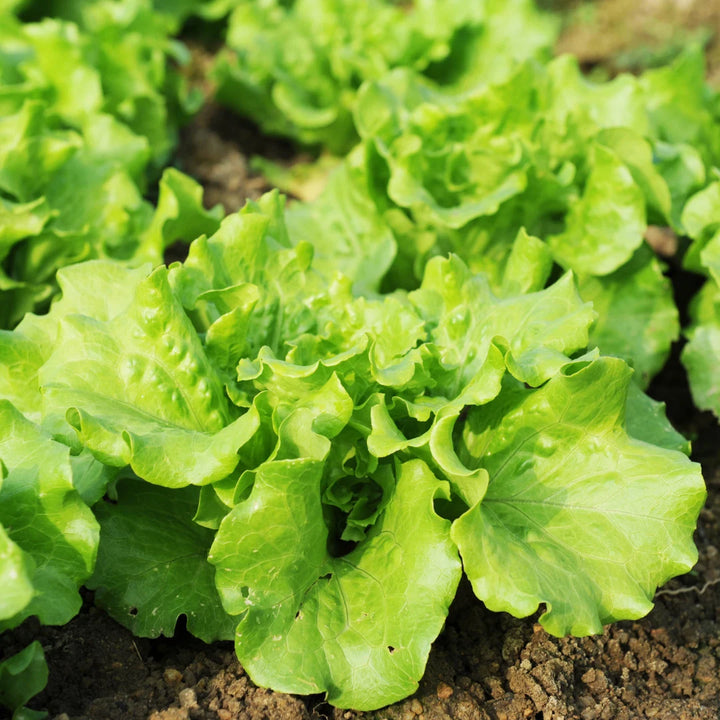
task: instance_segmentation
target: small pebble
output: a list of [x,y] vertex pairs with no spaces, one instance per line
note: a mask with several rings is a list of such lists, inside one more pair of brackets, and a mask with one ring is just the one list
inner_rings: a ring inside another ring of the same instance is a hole
[[181,707],[187,708],[191,708],[197,705],[197,698],[196,694],[194,690],[190,688],[184,688],[178,695],[178,699],[180,703]]
[[168,684],[177,684],[181,682],[183,677],[181,672],[174,668],[166,668],[163,673],[164,680]]
[[420,715],[423,711],[423,707],[419,700],[413,698],[410,704],[410,708],[415,715]]
[[438,685],[436,690],[438,699],[447,699],[452,696],[454,691],[452,687],[446,683],[441,681]]

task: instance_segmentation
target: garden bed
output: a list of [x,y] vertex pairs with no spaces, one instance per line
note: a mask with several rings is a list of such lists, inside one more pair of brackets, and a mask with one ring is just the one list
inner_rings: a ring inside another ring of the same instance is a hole
[[[433,646],[425,676],[415,696],[372,714],[334,709],[317,696],[295,697],[255,687],[237,662],[231,643],[203,644],[180,627],[174,639],[139,639],[94,607],[92,593],[86,593],[82,613],[63,628],[41,627],[31,620],[9,636],[19,650],[35,638],[43,642],[50,671],[48,688],[31,702],[31,707],[48,709],[55,720],[95,720],[120,717],[130,720],[242,720],[318,718],[424,720],[523,720],[530,717],[545,720],[631,720],[642,717],[663,720],[716,720],[720,709],[720,429],[712,415],[695,410],[676,348],[672,359],[650,388],[650,395],[667,403],[669,417],[676,427],[693,440],[693,459],[702,464],[708,488],[708,499],[695,536],[701,558],[693,572],[671,582],[657,594],[655,609],[644,620],[610,625],[601,636],[558,639],[547,634],[532,618],[522,620],[487,611],[463,583],[440,637]],[[286,147],[264,139],[243,123],[238,135],[233,116],[217,108],[207,108],[185,132],[177,162],[204,183],[208,205],[221,201],[229,211],[267,190],[267,182],[248,167],[246,152],[249,147],[282,161],[290,158]],[[672,278],[681,308],[697,287],[695,276],[674,268]]]
[[657,596],[655,609],[644,620],[610,625],[601,636],[559,639],[550,636],[531,618],[521,620],[486,610],[464,586],[452,607],[444,630],[434,645],[420,689],[412,698],[371,714],[330,708],[320,697],[296,697],[256,688],[236,661],[231,643],[203,644],[180,629],[174,639],[138,639],[94,607],[89,593],[82,613],[65,627],[47,629],[28,623],[12,635],[18,650],[34,638],[42,640],[51,673],[48,688],[31,703],[34,708],[47,708],[54,720],[95,720],[120,717],[129,720],[298,720],[306,718],[428,720],[523,720],[530,717],[545,720],[634,720],[641,717],[662,720],[716,720],[720,709],[720,428],[705,414],[692,414],[685,390],[670,366],[653,387],[654,394],[681,408],[678,419],[683,430],[696,437],[694,458],[703,463],[709,499],[701,515],[696,537],[701,559],[693,573],[670,582]]
[[[47,627],[32,619],[3,636],[3,654],[8,656],[35,640],[42,642],[49,669],[48,687],[28,704],[31,708],[46,709],[53,720],[187,720],[337,719],[456,720],[633,720],[638,717],[665,720],[716,720],[720,714],[720,426],[710,413],[698,411],[693,404],[676,344],[670,361],[649,387],[649,395],[667,404],[668,417],[677,429],[693,440],[693,459],[702,465],[709,495],[695,534],[700,559],[693,571],[670,582],[657,593],[654,610],[642,621],[613,623],[600,636],[558,639],[546,633],[534,617],[520,619],[487,610],[474,596],[467,580],[463,580],[441,635],[434,644],[420,688],[411,698],[370,713],[333,708],[320,696],[293,696],[256,687],[238,664],[231,642],[204,644],[185,630],[182,616],[174,638],[139,639],[95,607],[92,591],[85,591],[82,612],[64,627]],[[174,164],[203,183],[207,207],[220,203],[229,213],[271,188],[269,182],[253,168],[250,157],[258,154],[282,164],[299,160],[291,144],[264,137],[253,125],[210,103],[183,132]],[[699,287],[698,278],[674,265],[670,257],[670,274],[681,315],[686,313],[689,299]],[[625,62],[635,62],[627,47],[609,42],[605,56],[586,56],[588,67],[622,56]],[[564,37],[565,49],[590,46],[586,35],[575,29]],[[182,259],[185,246],[172,246],[167,260]]]

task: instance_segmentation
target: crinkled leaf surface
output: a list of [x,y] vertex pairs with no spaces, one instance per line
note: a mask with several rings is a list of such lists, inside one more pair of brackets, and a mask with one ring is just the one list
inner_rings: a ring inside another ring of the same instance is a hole
[[[537,386],[555,373],[569,359],[567,355],[587,346],[588,328],[595,316],[590,304],[582,302],[575,288],[572,275],[568,274],[548,288],[537,292],[503,298],[495,298],[484,276],[472,274],[458,257],[446,259],[435,258],[428,264],[421,288],[409,296],[432,327],[432,339],[439,350],[443,367],[451,369],[451,387],[444,394],[449,399],[457,397],[458,391],[472,383],[474,376],[485,361],[491,342],[498,338],[510,371],[519,379]],[[469,395],[464,402],[473,402]]]
[[633,178],[631,172],[616,153],[601,145],[595,145],[592,168],[581,198],[569,208],[566,230],[561,234],[550,238],[549,242],[557,261],[562,265],[582,274],[605,275],[615,270],[628,261],[643,240],[643,235],[646,225],[645,198],[642,191]]
[[48,129],[44,103],[34,100],[28,100],[15,113],[7,115],[0,120],[0,137],[2,150],[0,152],[0,188],[19,202],[24,203],[34,201],[53,176],[55,172],[63,166],[82,144],[81,138],[75,132]]
[[0,488],[0,522],[12,542],[22,551],[26,576],[19,575],[16,580],[22,590],[29,577],[33,590],[32,599],[10,618],[0,623],[0,627],[12,627],[34,614],[45,624],[61,624],[69,621],[79,610],[81,603],[78,588],[92,571],[98,544],[98,525],[92,513],[74,489],[69,448],[53,440],[37,426],[26,419],[7,400],[0,403],[0,418],[4,431],[0,441],[0,458],[7,471]]
[[228,611],[242,614],[235,639],[238,657],[256,682],[289,692],[326,692],[330,702],[338,706],[369,710],[402,698],[416,690],[431,644],[441,629],[460,576],[460,562],[448,534],[449,522],[435,515],[433,498],[446,495],[446,484],[436,479],[421,460],[400,465],[394,496],[366,538],[356,549],[341,557],[329,557],[321,522],[319,475],[313,463],[304,462],[300,474],[288,466],[259,478],[251,496],[231,513],[220,528],[210,559],[218,566],[218,582]]
[[207,562],[207,554],[215,533],[191,521],[198,505],[198,490],[192,487],[173,490],[153,486],[136,479],[126,479],[119,483],[116,501],[102,501],[93,508],[100,525],[100,543],[95,571],[87,585],[96,591],[96,601],[121,623],[141,637],[173,636],[178,616],[186,615],[188,631],[206,642],[232,638],[236,623],[222,608],[214,582],[215,568]]
[[228,475],[238,462],[237,451],[256,430],[255,415],[249,414],[234,419],[216,371],[207,358],[195,331],[169,286],[165,269],[161,267],[144,279],[128,273],[126,282],[136,279],[136,288],[118,287],[117,292],[132,298],[125,310],[105,321],[86,315],[67,315],[61,319],[58,344],[39,373],[47,413],[65,416],[78,433],[79,441],[106,464],[117,466],[129,465],[148,482],[171,487],[212,482]]
[[[366,81],[383,77],[393,68],[408,68],[425,73],[438,83],[450,86],[471,86],[504,78],[520,59],[544,55],[552,44],[557,26],[551,17],[543,14],[528,0],[476,4],[431,0],[403,8],[378,0],[324,0],[320,2],[299,1],[289,5],[275,0],[261,4],[240,3],[230,17],[227,42],[233,53],[222,53],[215,67],[219,100],[258,121],[265,131],[294,137],[305,143],[321,143],[335,153],[344,154],[357,139],[352,116],[358,89]],[[524,43],[508,41],[522,35]]]
[[590,333],[590,344],[598,347],[603,354],[623,357],[635,370],[634,379],[640,387],[645,387],[666,362],[671,345],[679,336],[679,319],[670,282],[663,274],[661,264],[647,246],[643,245],[636,252],[631,260],[613,273],[600,277],[589,275],[581,276],[578,280],[579,291],[584,300],[591,301],[597,314],[597,320]]
[[621,360],[602,358],[593,362],[571,365],[538,390],[528,390],[518,385],[508,386],[494,403],[470,412],[462,435],[460,456],[470,467],[474,463],[488,470],[490,480],[486,496],[453,524],[452,537],[457,543],[476,595],[491,609],[508,611],[518,616],[530,615],[544,602],[546,609],[539,621],[555,635],[601,633],[603,625],[620,617],[635,618],[648,613],[655,588],[672,576],[690,570],[698,555],[691,538],[705,494],[700,468],[682,454],[630,439],[624,428],[624,414],[630,371]]

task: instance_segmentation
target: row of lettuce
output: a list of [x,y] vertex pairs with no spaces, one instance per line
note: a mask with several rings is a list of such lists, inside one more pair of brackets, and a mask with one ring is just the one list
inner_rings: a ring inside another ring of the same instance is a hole
[[[684,357],[698,406],[720,411],[715,360],[719,343],[717,234],[720,221],[718,99],[703,80],[702,54],[691,49],[668,67],[607,82],[588,82],[571,58],[550,59],[557,23],[526,2],[385,2],[58,0],[52,3],[0,2],[0,318],[0,504],[0,631],[36,616],[44,624],[65,624],[79,611],[81,586],[94,588],[96,601],[140,636],[172,635],[179,615],[203,641],[234,637],[239,658],[257,683],[290,692],[325,693],[336,706],[370,709],[401,699],[414,691],[463,572],[487,607],[525,617],[544,605],[541,622],[553,634],[599,632],[605,622],[647,614],[656,586],[694,565],[692,534],[705,493],[702,475],[659,407],[641,391],[662,366],[681,327],[664,266],[645,240],[657,231],[677,243],[673,260],[708,278],[694,306]],[[168,163],[181,125],[202,100],[181,72],[189,51],[174,38],[190,17],[216,21],[227,13],[227,43],[212,71],[217,98],[272,132],[340,154],[321,196],[287,207],[275,192],[229,216],[203,208],[201,187]],[[47,680],[41,647],[35,643],[0,663],[0,699],[19,720],[43,715],[24,706]],[[190,244],[187,260],[164,267],[164,251],[179,239]]]

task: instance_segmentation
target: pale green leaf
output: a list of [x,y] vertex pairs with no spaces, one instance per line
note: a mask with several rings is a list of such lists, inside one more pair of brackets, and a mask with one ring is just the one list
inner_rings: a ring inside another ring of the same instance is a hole
[[491,609],[525,617],[545,605],[540,621],[550,633],[583,635],[601,632],[604,624],[623,618],[639,618],[650,610],[655,589],[671,577],[689,571],[698,556],[691,536],[706,494],[700,468],[681,453],[634,440],[625,432],[624,417],[630,371],[620,359],[602,358],[593,362],[576,363],[535,391],[509,384],[495,402],[471,412],[463,432],[460,456],[466,464],[485,468],[491,477],[484,499],[454,523],[452,533],[477,596]]
[[581,298],[592,303],[598,319],[590,331],[590,344],[598,347],[602,354],[621,357],[635,369],[634,380],[641,387],[646,387],[654,376],[664,365],[668,357],[671,345],[679,336],[679,318],[670,281],[663,273],[663,266],[646,245],[638,249],[630,261],[611,274],[600,277],[591,274],[579,277],[578,284]]
[[[38,720],[48,715],[45,713],[21,708],[25,703],[44,689],[47,683],[48,675],[48,669],[45,659],[43,649],[39,642],[35,641],[16,654],[0,662],[0,705],[14,711],[13,720],[29,719]],[[25,709],[28,714],[22,714]]]
[[61,624],[69,621],[80,609],[81,601],[78,589],[92,571],[98,543],[98,525],[91,512],[74,489],[70,451],[24,417],[9,402],[2,400],[0,404],[0,418],[4,432],[0,440],[0,459],[8,471],[0,489],[0,521],[13,543],[23,551],[26,571],[34,589],[32,599],[0,627],[15,626],[28,617],[36,614],[44,624]]
[[[227,587],[224,596],[229,611],[243,613],[237,632],[236,647],[239,658],[255,682],[289,692],[325,692],[334,706],[373,709],[407,696],[416,689],[432,642],[439,633],[460,577],[460,563],[448,535],[449,522],[437,516],[432,505],[435,497],[446,497],[446,486],[435,478],[424,463],[415,460],[400,467],[394,497],[365,540],[347,555],[333,558],[327,554],[319,492],[319,477],[311,464],[301,475],[288,469],[294,481],[278,485],[281,475],[263,481],[243,505],[238,506],[223,524],[213,549],[212,561],[218,565],[218,582]],[[272,495],[281,492],[285,502],[271,514]],[[258,505],[259,517],[250,509]]]
[[570,206],[564,232],[548,239],[557,262],[579,274],[606,275],[626,263],[641,244],[646,226],[645,198],[642,190],[635,181],[631,172],[619,156],[604,146],[597,144],[592,149],[592,164],[589,176],[580,198]]

